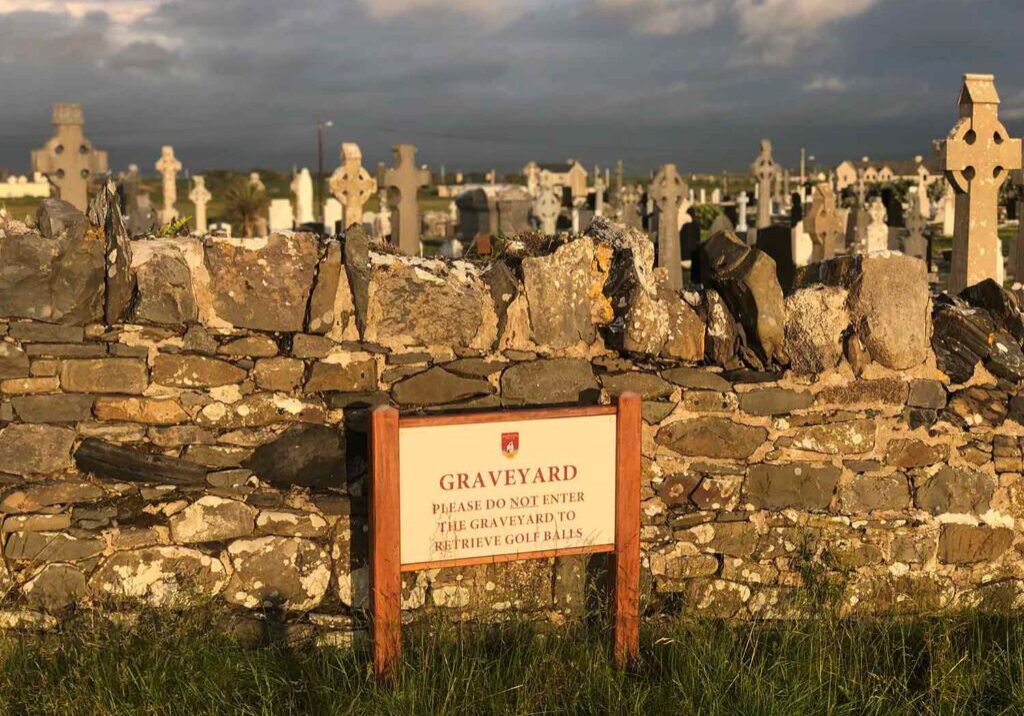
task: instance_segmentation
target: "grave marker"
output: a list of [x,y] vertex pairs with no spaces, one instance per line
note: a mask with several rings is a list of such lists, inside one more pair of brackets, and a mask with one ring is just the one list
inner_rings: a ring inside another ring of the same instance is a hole
[[928,241],[925,234],[926,223],[920,212],[921,195],[920,191],[910,195],[910,203],[905,220],[905,227],[908,233],[904,240],[904,253],[927,262],[927,247]]
[[415,166],[416,147],[411,144],[400,144],[393,147],[395,162],[394,167],[385,169],[379,183],[393,190],[390,194],[389,201],[390,210],[396,215],[392,227],[392,242],[403,253],[410,255],[418,255],[420,251],[420,223],[417,196],[418,188],[430,185],[430,172],[426,169]]
[[756,186],[757,194],[757,217],[756,228],[761,229],[771,225],[771,193],[772,182],[778,172],[778,166],[772,156],[772,146],[770,140],[763,138],[760,142],[760,153],[750,167],[757,182]]
[[332,194],[343,205],[345,228],[362,222],[364,204],[378,189],[378,183],[361,164],[362,156],[360,147],[355,143],[343,143],[340,154],[342,164],[332,174],[329,181],[329,187]]
[[107,171],[107,153],[95,149],[83,132],[84,119],[81,104],[54,104],[52,108],[52,122],[56,133],[42,148],[31,152],[32,171],[42,173],[57,190],[60,198],[84,212],[88,207],[88,181],[93,175]]
[[804,223],[804,228],[811,238],[813,245],[811,261],[819,261],[829,259],[836,255],[838,246],[838,237],[844,230],[844,222],[837,212],[835,195],[829,183],[825,182],[818,182],[814,188],[810,208]]
[[161,149],[161,157],[155,164],[155,169],[162,175],[163,207],[160,213],[160,223],[165,224],[172,222],[177,216],[177,210],[175,206],[177,199],[176,174],[182,169],[181,163],[175,158],[173,146],[165,145]]
[[739,196],[736,201],[738,208],[738,220],[736,226],[736,231],[740,233],[744,233],[748,231],[749,227],[747,223],[747,207],[749,203],[749,199],[746,191],[741,191]]
[[205,177],[201,175],[195,175],[193,178],[193,187],[189,194],[190,201],[194,204],[195,224],[196,233],[201,235],[208,233],[207,216],[207,204],[211,200],[212,196],[205,185]]
[[300,225],[314,222],[313,205],[313,185],[311,175],[307,168],[302,168],[293,178],[290,187],[294,198],[296,221]]
[[864,253],[870,255],[888,250],[888,239],[889,231],[887,223],[887,210],[881,198],[876,196],[868,202],[867,215],[871,219],[866,228]]
[[678,172],[675,164],[663,164],[650,185],[649,192],[658,209],[658,265],[665,268],[668,274],[668,282],[670,287],[677,290],[682,288],[682,274],[679,232],[679,212],[683,199],[687,193],[688,187]]

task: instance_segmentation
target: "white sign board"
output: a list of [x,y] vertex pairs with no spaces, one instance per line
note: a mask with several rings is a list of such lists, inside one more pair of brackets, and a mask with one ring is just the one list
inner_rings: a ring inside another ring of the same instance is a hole
[[613,545],[615,531],[616,463],[616,418],[614,414],[493,421],[477,423],[401,426],[399,445],[400,552],[402,565],[435,563],[522,554]]

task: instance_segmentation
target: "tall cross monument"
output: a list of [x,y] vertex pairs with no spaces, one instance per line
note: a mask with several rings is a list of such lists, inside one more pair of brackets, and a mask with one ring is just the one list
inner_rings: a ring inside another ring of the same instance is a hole
[[108,168],[107,153],[95,149],[83,132],[84,119],[81,104],[54,104],[52,110],[52,122],[56,134],[40,149],[31,151],[31,162],[33,171],[43,173],[57,190],[61,199],[71,204],[81,211],[86,211],[88,181],[95,174],[106,172]]
[[758,191],[757,206],[757,217],[756,228],[761,229],[771,225],[771,206],[772,182],[778,171],[778,166],[772,156],[772,146],[769,139],[761,139],[760,144],[760,153],[750,167],[757,182]]
[[688,191],[686,183],[679,174],[675,164],[663,164],[652,181],[649,191],[658,209],[658,265],[667,269],[670,287],[677,290],[682,288],[682,277],[679,214],[681,204]]
[[383,169],[380,183],[393,190],[388,203],[396,216],[392,221],[392,239],[402,253],[410,255],[418,255],[420,251],[420,224],[417,200],[417,192],[420,187],[428,186],[431,178],[429,170],[415,165],[416,146],[409,144],[400,144],[393,147],[395,167]]
[[363,205],[378,189],[377,181],[361,166],[362,156],[360,147],[355,143],[343,143],[341,151],[342,164],[332,175],[329,182],[330,191],[344,207],[344,223],[346,227],[362,222]]
[[163,207],[160,213],[160,223],[165,224],[172,222],[178,215],[175,206],[177,198],[176,176],[183,166],[175,157],[173,147],[169,145],[164,145],[161,150],[161,157],[155,164],[155,169],[162,175]]
[[206,234],[208,230],[207,221],[207,205],[212,196],[205,184],[205,177],[201,175],[195,175],[193,178],[194,186],[189,194],[189,198],[195,206],[195,217],[196,233],[201,235]]
[[997,215],[998,192],[1010,171],[1022,168],[1022,143],[1020,139],[1011,139],[998,117],[999,98],[995,87],[993,75],[965,74],[958,102],[960,118],[942,143],[942,167],[955,192],[955,217],[952,261],[948,288],[950,293],[956,293],[987,278],[1000,280],[1003,274]]

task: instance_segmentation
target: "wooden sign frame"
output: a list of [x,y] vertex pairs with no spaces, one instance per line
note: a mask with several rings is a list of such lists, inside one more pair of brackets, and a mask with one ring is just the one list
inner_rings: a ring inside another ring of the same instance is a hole
[[[614,661],[621,669],[638,656],[640,539],[641,397],[628,391],[621,395],[613,406],[588,406],[400,417],[398,410],[389,406],[378,407],[372,412],[370,438],[371,467],[369,496],[370,558],[370,611],[375,675],[379,678],[392,678],[401,652],[401,575],[403,571],[606,552],[614,553]],[[616,478],[614,544],[597,545],[425,563],[402,564],[400,547],[399,452],[399,428],[435,425],[451,425],[591,416],[616,415]]]

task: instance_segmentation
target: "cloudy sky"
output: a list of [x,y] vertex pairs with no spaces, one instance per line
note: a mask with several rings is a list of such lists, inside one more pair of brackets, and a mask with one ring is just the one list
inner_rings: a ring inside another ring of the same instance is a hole
[[82,102],[88,136],[109,152],[114,170],[135,162],[151,171],[161,144],[172,144],[188,169],[315,166],[315,123],[318,118],[334,120],[326,135],[326,166],[336,167],[340,141],[358,141],[368,166],[389,158],[392,143],[414,142],[422,162],[451,169],[511,169],[530,159],[608,164],[619,158],[638,173],[667,160],[692,173],[749,166],[761,135],[772,138],[778,158],[795,165],[801,145],[823,162],[862,156],[901,158],[930,152],[930,140],[944,134],[956,119],[956,100],[962,72],[995,72],[1002,100],[1001,115],[1015,137],[1024,131],[1024,70],[1020,68],[1024,2],[1013,0],[0,0],[0,167],[26,172],[30,150],[48,138],[51,102]]

